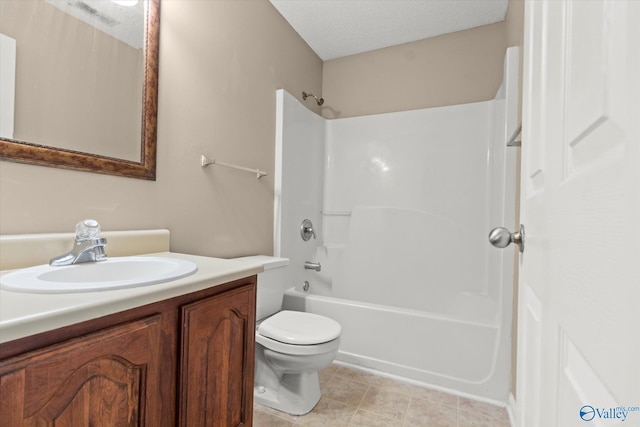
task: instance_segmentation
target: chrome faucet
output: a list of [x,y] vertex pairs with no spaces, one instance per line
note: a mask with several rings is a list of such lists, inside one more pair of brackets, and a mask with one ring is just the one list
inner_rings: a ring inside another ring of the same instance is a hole
[[62,266],[88,262],[96,262],[108,259],[103,248],[107,245],[107,239],[97,237],[100,231],[100,227],[97,221],[88,219],[81,222],[76,225],[76,235],[74,241],[74,245],[71,251],[51,259],[49,263],[52,266]]

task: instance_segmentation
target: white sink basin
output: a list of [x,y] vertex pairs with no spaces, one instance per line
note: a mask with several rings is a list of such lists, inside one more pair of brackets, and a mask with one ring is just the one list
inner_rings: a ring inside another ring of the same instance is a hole
[[10,272],[0,277],[0,288],[7,291],[29,293],[68,293],[111,290],[145,286],[167,282],[188,276],[197,271],[197,265],[193,262],[174,258],[152,257],[117,257],[94,263],[85,263],[67,266],[58,266],[42,265]]

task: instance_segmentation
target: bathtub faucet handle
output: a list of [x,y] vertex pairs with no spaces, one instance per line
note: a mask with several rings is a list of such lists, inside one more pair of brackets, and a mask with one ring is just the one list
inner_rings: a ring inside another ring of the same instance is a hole
[[315,240],[316,239],[316,235],[313,226],[312,222],[308,219],[304,219],[301,225],[300,233],[301,231],[301,236],[304,241],[308,241],[312,236]]

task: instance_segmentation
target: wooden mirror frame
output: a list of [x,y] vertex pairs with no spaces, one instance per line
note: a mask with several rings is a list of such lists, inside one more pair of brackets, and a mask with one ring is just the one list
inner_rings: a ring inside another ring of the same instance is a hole
[[0,138],[0,159],[14,162],[68,169],[150,180],[155,180],[156,172],[157,112],[158,90],[159,34],[160,12],[160,0],[148,0],[145,12],[144,82],[143,91],[140,162],[138,162],[42,145],[28,142]]

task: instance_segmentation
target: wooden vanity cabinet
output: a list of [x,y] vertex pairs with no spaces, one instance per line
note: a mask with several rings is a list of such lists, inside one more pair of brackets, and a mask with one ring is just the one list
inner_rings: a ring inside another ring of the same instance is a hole
[[160,345],[160,314],[100,331],[75,339],[28,353],[6,361],[2,361],[0,367],[0,420],[8,426],[132,426],[143,425],[148,418],[148,426],[157,420],[163,411],[161,395],[159,388],[166,361],[162,361],[158,351],[148,351]]
[[200,291],[0,345],[0,426],[20,426],[189,426],[251,426],[253,409],[253,379],[255,308],[255,276]]
[[254,301],[247,293],[230,293],[195,302],[182,308],[183,329],[182,344],[180,402],[180,426],[188,427],[203,426],[250,426],[253,402],[255,308]]

